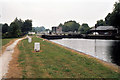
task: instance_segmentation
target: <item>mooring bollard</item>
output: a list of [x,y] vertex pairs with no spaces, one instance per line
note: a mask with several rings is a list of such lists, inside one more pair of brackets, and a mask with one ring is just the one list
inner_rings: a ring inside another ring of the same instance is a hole
[[30,43],[32,42],[32,38],[29,37],[28,40],[29,44]]
[[41,51],[40,50],[40,43],[36,42],[35,44],[34,42],[34,50],[37,52]]

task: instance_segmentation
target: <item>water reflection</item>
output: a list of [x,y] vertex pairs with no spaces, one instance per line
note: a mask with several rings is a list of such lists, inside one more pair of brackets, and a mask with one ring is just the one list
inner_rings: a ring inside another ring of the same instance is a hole
[[113,42],[111,47],[110,48],[111,54],[110,52],[111,56],[112,62],[115,63],[120,66],[120,41],[116,41],[114,42]]
[[111,53],[114,52],[113,48],[111,49],[112,46],[114,42],[117,42],[114,40],[95,40],[97,41],[90,39],[61,39],[59,40],[50,40],[54,42],[62,45],[76,50],[80,52],[82,52],[88,54],[92,56],[108,62],[115,62],[111,59],[115,58],[113,56],[115,55]]

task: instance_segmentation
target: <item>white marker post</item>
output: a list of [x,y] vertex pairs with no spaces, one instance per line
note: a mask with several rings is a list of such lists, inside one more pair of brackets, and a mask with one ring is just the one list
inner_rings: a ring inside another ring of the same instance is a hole
[[30,43],[32,42],[32,38],[29,37],[28,40],[29,44]]
[[40,50],[40,43],[36,42],[35,44],[34,42],[34,50],[37,52],[41,51]]

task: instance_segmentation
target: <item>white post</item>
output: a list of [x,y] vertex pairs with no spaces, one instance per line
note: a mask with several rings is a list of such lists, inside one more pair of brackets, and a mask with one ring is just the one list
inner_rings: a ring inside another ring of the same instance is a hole
[[34,50],[37,52],[41,51],[40,50],[40,43],[36,42],[35,44],[34,42]]
[[30,43],[32,42],[32,38],[29,37],[28,40],[29,44]]

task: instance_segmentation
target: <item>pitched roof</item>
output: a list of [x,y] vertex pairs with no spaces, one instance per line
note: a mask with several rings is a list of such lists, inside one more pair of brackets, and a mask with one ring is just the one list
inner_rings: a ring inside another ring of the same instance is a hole
[[[96,29],[97,30],[115,30],[117,29],[112,26],[98,26]],[[91,29],[89,30],[95,30],[95,27]]]

